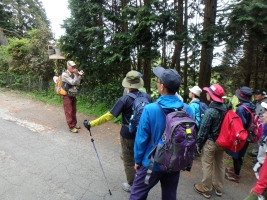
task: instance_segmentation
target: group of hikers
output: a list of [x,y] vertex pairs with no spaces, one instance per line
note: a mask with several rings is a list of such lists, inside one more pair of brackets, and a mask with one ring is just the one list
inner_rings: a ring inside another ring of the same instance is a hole
[[[166,126],[166,115],[176,110],[183,110],[195,121],[197,133],[195,156],[200,153],[202,163],[203,177],[201,182],[193,185],[194,190],[205,197],[210,199],[213,188],[217,196],[222,196],[224,178],[239,183],[241,180],[240,173],[246,151],[249,145],[247,141],[240,151],[234,152],[225,149],[216,143],[224,116],[229,108],[224,102],[224,97],[225,93],[223,87],[218,84],[213,84],[202,89],[196,86],[189,89],[190,104],[185,104],[178,93],[182,79],[175,69],[165,69],[162,67],[154,67],[153,72],[157,79],[156,87],[160,96],[153,104],[150,95],[139,90],[144,87],[144,84],[141,73],[133,70],[127,73],[121,84],[125,88],[123,94],[108,112],[93,121],[84,120],[84,126],[88,129],[102,124],[121,114],[122,118],[120,133],[120,137],[122,156],[126,178],[126,182],[122,183],[122,189],[130,194],[129,200],[146,199],[150,190],[160,181],[162,192],[162,199],[167,200],[173,200],[177,199],[177,191],[180,175],[180,171],[163,171],[155,161],[150,171],[151,159],[150,154],[161,139]],[[253,117],[250,112],[254,113],[259,116],[264,124],[267,124],[267,103],[266,92],[260,89],[253,92],[249,87],[244,86],[234,92],[239,101],[235,112],[241,118],[244,129],[248,129]],[[267,150],[266,145],[266,139],[267,131],[263,131],[262,136],[250,154],[252,156],[257,156],[257,162],[254,167],[258,180],[255,185],[251,190],[247,199],[264,199],[265,188],[267,187],[267,161],[264,165]],[[63,97],[64,109],[68,125],[71,132],[77,132],[80,127],[77,125],[76,112],[76,97]],[[147,100],[147,104],[143,108],[137,129],[134,133],[129,130],[130,120],[133,115],[133,104],[136,97],[140,95]],[[72,61],[67,61],[67,70],[63,74],[62,81],[72,86],[80,84],[82,74],[76,68],[76,64]],[[233,166],[228,168],[224,169],[224,151],[233,158]],[[200,96],[204,90],[206,93],[206,98],[209,104],[202,114]],[[251,102],[253,95],[256,101],[256,105]],[[148,173],[150,174],[149,181],[146,181]]]

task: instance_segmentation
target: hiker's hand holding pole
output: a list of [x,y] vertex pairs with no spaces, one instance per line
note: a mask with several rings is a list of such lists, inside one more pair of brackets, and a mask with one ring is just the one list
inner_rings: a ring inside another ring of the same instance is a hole
[[88,129],[89,131],[91,127],[90,122],[89,120],[84,120],[83,125],[84,123],[84,127]]

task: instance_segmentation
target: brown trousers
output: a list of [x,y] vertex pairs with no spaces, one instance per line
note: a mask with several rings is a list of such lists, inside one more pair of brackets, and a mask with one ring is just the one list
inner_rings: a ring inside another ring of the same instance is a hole
[[75,127],[77,123],[76,112],[76,98],[74,97],[69,97],[68,95],[64,95],[66,96],[63,96],[63,103],[65,115],[67,123],[70,129],[74,128]]

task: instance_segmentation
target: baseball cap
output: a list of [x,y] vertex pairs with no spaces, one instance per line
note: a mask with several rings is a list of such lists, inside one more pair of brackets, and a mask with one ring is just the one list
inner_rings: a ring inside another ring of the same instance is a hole
[[163,67],[159,66],[158,66],[153,69],[153,73],[160,79],[164,86],[170,90],[171,92],[175,92],[179,89],[181,82],[181,77],[177,72],[176,70],[172,69],[164,69]]
[[69,61],[68,60],[67,65],[72,67],[77,65],[75,63],[74,61]]
[[258,89],[254,91],[254,94],[257,95],[261,94],[262,95],[266,95],[266,91],[262,89]]

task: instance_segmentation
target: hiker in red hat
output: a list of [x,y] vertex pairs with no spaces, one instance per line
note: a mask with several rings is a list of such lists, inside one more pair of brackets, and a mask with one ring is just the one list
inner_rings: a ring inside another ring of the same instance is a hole
[[[200,126],[199,133],[199,137],[197,141],[197,145],[200,151],[203,147],[202,154],[202,167],[203,173],[202,184],[194,184],[195,191],[207,198],[211,198],[212,189],[213,187],[217,196],[221,196],[222,192],[224,176],[224,166],[223,157],[225,149],[220,146],[215,142],[219,134],[221,125],[224,115],[227,111],[227,107],[223,102],[224,90],[219,84],[214,84],[209,87],[204,87],[203,90],[207,92],[206,95],[207,100],[210,102],[209,107],[205,112]],[[215,170],[214,173],[215,176],[213,178],[213,169]]]

